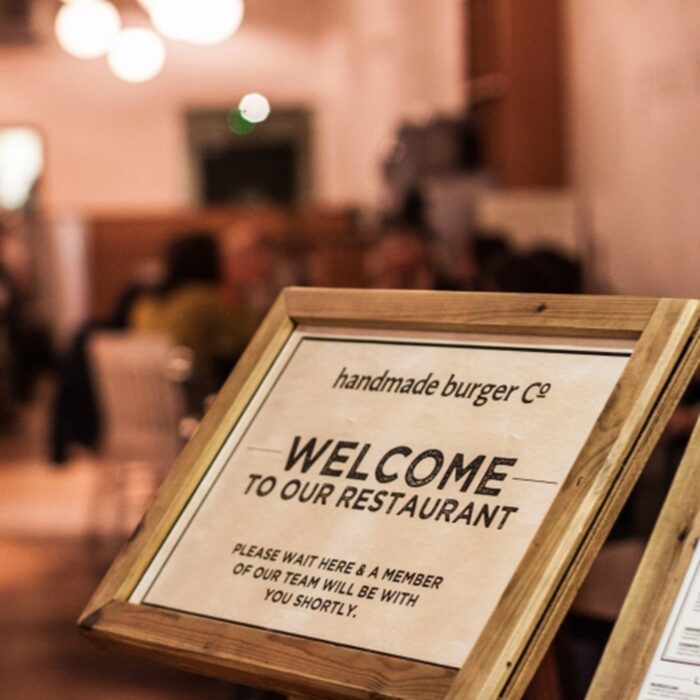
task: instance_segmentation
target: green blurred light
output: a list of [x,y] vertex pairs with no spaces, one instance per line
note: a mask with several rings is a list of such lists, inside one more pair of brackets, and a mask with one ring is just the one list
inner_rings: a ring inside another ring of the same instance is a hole
[[230,111],[227,119],[229,128],[237,135],[247,135],[253,132],[255,128],[255,125],[245,119],[238,108]]

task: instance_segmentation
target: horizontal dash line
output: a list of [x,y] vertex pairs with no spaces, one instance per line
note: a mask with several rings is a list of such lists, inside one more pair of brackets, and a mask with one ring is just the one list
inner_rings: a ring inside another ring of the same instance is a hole
[[545,480],[528,478],[516,477],[512,477],[514,480],[545,484],[558,485],[558,482],[554,481]]
[[246,448],[251,451],[255,451],[266,452],[270,453],[281,454],[282,450],[273,449],[250,446]]

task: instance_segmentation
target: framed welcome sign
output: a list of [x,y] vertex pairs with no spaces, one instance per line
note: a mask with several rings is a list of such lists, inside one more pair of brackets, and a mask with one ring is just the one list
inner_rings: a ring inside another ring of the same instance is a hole
[[93,597],[79,623],[94,641],[131,649],[200,672],[293,694],[326,697],[516,697],[521,694],[697,361],[695,333],[700,307],[695,301],[425,292],[285,289],[162,488],[157,500]]

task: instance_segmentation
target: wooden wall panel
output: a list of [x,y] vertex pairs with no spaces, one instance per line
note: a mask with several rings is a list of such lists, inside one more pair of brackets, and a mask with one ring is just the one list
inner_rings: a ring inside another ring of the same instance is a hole
[[323,282],[328,286],[356,286],[360,283],[362,243],[357,234],[353,213],[344,209],[318,209],[294,210],[256,207],[250,208],[169,211],[135,215],[116,214],[96,216],[88,221],[89,241],[89,273],[91,292],[91,315],[100,319],[111,312],[120,294],[134,279],[135,271],[148,259],[159,259],[171,241],[194,230],[209,229],[215,232],[222,241],[228,236],[235,236],[237,230],[252,230],[262,233],[277,249],[281,257],[287,256],[290,260],[305,263],[311,250],[318,256],[314,260],[328,278]]
[[513,187],[561,186],[566,182],[566,165],[564,137],[563,58],[563,0],[471,0],[468,4],[468,40],[470,100],[477,125],[482,135],[486,166],[496,174],[503,185]]

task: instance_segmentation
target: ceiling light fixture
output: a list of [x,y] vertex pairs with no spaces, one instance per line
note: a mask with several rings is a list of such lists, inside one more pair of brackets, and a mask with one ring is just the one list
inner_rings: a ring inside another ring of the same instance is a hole
[[[162,68],[165,57],[165,50],[162,40],[153,31],[143,28],[130,28],[120,31],[121,19],[115,6],[107,0],[70,0],[62,5],[56,16],[55,32],[60,45],[71,55],[82,58],[94,58],[107,54],[110,67],[121,78],[130,82],[141,82],[157,75]],[[232,36],[241,24],[244,12],[243,0],[138,0],[151,19],[158,32],[167,38],[202,45],[209,45],[223,42]],[[138,61],[143,63],[141,68],[137,67]]]
[[121,21],[118,11],[111,3],[104,0],[74,0],[69,3],[63,4],[58,11],[54,25],[56,36],[62,48],[70,54],[76,57],[86,59],[96,58],[106,54],[114,38],[120,29]]
[[243,0],[149,0],[150,16],[157,30],[167,38],[203,45],[220,43],[231,37],[241,24],[244,11]]
[[154,32],[147,28],[134,27],[121,30],[114,41],[108,54],[108,63],[113,73],[123,80],[134,83],[144,82],[156,76],[162,69],[165,59],[165,47],[161,38]]

